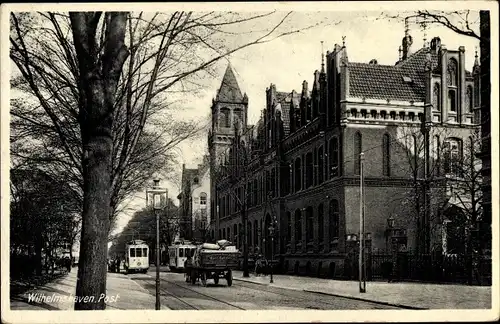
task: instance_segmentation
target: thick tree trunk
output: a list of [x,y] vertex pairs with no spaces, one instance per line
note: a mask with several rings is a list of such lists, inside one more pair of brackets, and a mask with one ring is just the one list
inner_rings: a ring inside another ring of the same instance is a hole
[[75,306],[76,310],[93,309],[105,309],[104,299],[99,300],[99,296],[106,293],[106,267],[107,241],[109,226],[110,169],[111,165],[112,141],[111,136],[93,135],[88,138],[86,151],[88,155],[84,167],[84,194],[83,218],[77,288],[77,297],[84,299],[82,300],[77,299]]
[[105,309],[104,299],[99,297],[105,296],[107,271],[106,262],[112,189],[111,182],[113,142],[112,135],[113,112],[117,85],[123,65],[129,53],[124,43],[128,12],[106,13],[104,20],[106,24],[103,47],[97,43],[97,29],[102,12],[71,12],[70,17],[79,68],[80,114],[79,118],[82,136],[83,152],[82,160],[84,188],[84,196],[80,253],[75,309],[80,310]]

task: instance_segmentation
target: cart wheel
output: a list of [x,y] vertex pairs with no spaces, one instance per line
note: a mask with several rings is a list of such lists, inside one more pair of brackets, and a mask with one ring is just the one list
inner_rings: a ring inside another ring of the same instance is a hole
[[219,279],[218,274],[215,274],[214,281],[215,285],[218,285],[219,281]]
[[227,284],[229,287],[232,286],[232,272],[233,271],[229,270],[226,275]]
[[206,272],[202,272],[201,275],[201,281],[203,286],[206,287],[207,285],[207,276]]
[[195,273],[191,273],[190,277],[191,283],[191,284],[195,285],[193,284],[196,284],[197,274]]

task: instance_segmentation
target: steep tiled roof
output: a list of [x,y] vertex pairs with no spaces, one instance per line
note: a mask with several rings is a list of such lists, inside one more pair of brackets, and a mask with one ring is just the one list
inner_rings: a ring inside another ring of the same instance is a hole
[[[425,101],[425,67],[429,50],[428,48],[421,48],[405,60],[397,63],[393,66],[387,65],[368,64],[360,63],[348,63],[349,69],[349,95],[355,97],[362,98],[398,100],[405,101]],[[436,52],[430,51],[433,72],[439,74],[441,73],[438,54]],[[471,76],[470,71],[464,71],[467,77]],[[405,82],[405,78],[411,79],[411,82]]]
[[228,65],[222,81],[219,90],[217,94],[217,100],[224,102],[236,102],[238,103],[243,101],[243,96],[240,89],[233,71],[230,65]]
[[[359,63],[348,63],[349,71],[349,95],[353,97],[377,99],[384,99],[407,101],[423,101],[425,96],[424,89],[421,85],[418,78],[412,82],[405,82],[403,77],[412,77],[403,70],[395,66]],[[417,74],[413,74],[413,78]]]

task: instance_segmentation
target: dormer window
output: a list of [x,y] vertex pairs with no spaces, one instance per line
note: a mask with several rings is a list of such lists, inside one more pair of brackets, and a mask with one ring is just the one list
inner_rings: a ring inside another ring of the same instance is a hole
[[407,76],[403,76],[403,82],[406,83],[411,83],[413,82],[412,78],[411,78]]
[[386,119],[387,118],[387,114],[386,111],[381,111],[381,113],[380,114],[382,119]]
[[415,113],[411,112],[409,114],[409,119],[412,121],[416,120],[415,119]]
[[364,108],[363,110],[362,108],[361,113],[362,118],[367,118],[367,112]]
[[395,120],[396,120],[396,112],[392,111],[390,113],[390,119]]

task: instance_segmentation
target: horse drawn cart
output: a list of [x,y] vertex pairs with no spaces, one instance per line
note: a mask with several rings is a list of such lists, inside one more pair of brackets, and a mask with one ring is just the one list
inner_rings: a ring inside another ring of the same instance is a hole
[[228,246],[226,241],[225,245],[219,241],[218,244],[209,244],[205,243],[197,247],[192,258],[186,261],[185,268],[186,278],[186,282],[190,282],[194,285],[199,279],[204,287],[207,287],[207,279],[213,279],[215,284],[218,284],[221,278],[226,280],[228,286],[232,286],[232,270],[237,268],[239,253],[237,249],[233,246]]

